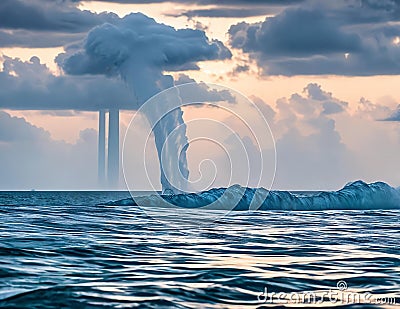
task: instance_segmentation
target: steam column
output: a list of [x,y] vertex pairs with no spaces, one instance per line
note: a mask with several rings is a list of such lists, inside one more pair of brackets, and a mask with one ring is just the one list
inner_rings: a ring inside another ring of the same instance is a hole
[[119,179],[119,109],[109,109],[109,125],[108,148],[108,182],[110,187],[115,189],[118,187]]
[[99,114],[99,125],[98,146],[98,180],[100,185],[104,185],[105,181],[105,111],[100,109]]

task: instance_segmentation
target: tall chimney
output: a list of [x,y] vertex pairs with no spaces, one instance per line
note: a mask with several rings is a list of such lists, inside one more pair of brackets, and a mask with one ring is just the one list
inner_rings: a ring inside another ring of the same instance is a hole
[[118,187],[119,179],[119,109],[109,109],[109,125],[108,148],[108,182],[110,187],[115,189]]
[[100,109],[99,114],[99,124],[98,145],[98,180],[100,186],[104,185],[105,179],[105,111]]

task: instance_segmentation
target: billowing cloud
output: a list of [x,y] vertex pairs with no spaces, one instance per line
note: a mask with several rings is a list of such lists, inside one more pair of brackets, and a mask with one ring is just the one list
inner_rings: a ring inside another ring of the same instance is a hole
[[[130,88],[134,95],[136,107],[141,107],[150,98],[161,91],[173,86],[173,78],[169,75],[164,75],[164,71],[169,71],[195,69],[198,61],[215,60],[222,60],[231,58],[231,52],[219,40],[209,40],[204,31],[191,29],[178,29],[159,23],[141,13],[135,13],[126,16],[114,24],[106,23],[91,30],[86,37],[84,45],[81,50],[72,50],[58,56],[56,60],[66,73],[74,75],[95,75],[120,76]],[[155,139],[160,164],[161,180],[163,190],[177,192],[186,190],[188,174],[186,155],[187,144],[186,127],[183,120],[183,114],[180,108],[175,105],[176,100],[171,98],[150,109],[142,110],[151,124]],[[168,149],[165,156],[163,160],[163,149]],[[174,131],[174,139],[167,138]],[[176,179],[176,183],[172,184],[169,179]],[[168,140],[169,144],[165,145]]]
[[8,57],[4,57],[3,69],[0,73],[0,108],[19,110],[59,110],[68,109],[93,111],[103,109],[118,107],[122,109],[134,109],[134,100],[132,95],[126,86],[121,80],[114,78],[109,78],[102,76],[93,77],[83,76],[56,76],[48,69],[46,65],[41,63],[39,57],[33,57],[28,61],[24,62],[18,59],[13,59]]
[[[332,93],[323,90],[319,84],[308,84],[302,93],[295,93],[287,97],[279,99],[273,108],[258,98],[253,99],[268,121],[276,140],[277,160],[277,169],[274,187],[281,189],[295,189],[299,190],[320,189],[336,189],[341,187],[344,183],[358,179],[369,181],[383,180],[395,185],[399,183],[400,179],[398,175],[393,174],[393,168],[400,168],[396,154],[400,151],[399,132],[392,124],[376,121],[380,114],[387,111],[388,107],[372,103],[364,99],[357,103],[355,112],[348,107],[348,103],[334,97]],[[250,152],[250,156],[257,157],[257,148],[246,145],[246,149]],[[269,149],[262,149],[262,155],[266,158],[273,157],[273,152]],[[265,181],[261,184],[268,186],[268,175],[264,175]],[[259,169],[256,159],[256,166],[250,166],[251,171]]]
[[348,24],[368,26],[367,24],[387,22],[390,21],[398,21],[400,17],[400,3],[396,0],[387,0],[383,1],[379,0],[358,0],[346,1],[340,0],[342,1],[336,1],[332,4],[328,4],[327,8],[330,8],[329,16],[345,21]]
[[[342,112],[347,105],[339,100],[334,98],[328,93],[321,90],[319,95],[315,96],[315,84],[310,84],[304,90],[304,94],[293,94],[288,98],[280,99],[277,103],[277,116],[272,126],[277,135],[277,162],[276,187],[286,186],[287,188],[306,189],[307,187],[322,188],[328,184],[333,188],[338,188],[344,183],[358,177],[356,168],[352,168],[351,163],[355,158],[343,141],[340,133],[337,128],[335,119],[331,115]],[[338,106],[331,114],[327,112],[326,104]]]
[[[326,74],[349,75],[361,75],[398,74],[400,67],[400,46],[396,40],[400,33],[400,27],[396,24],[375,24],[361,25],[351,18],[355,8],[340,1],[340,6],[318,5],[310,5],[307,9],[299,8],[290,8],[260,23],[251,24],[243,22],[232,26],[229,31],[231,45],[248,53],[257,62],[265,75],[313,75]],[[359,14],[372,9],[360,7],[356,9]],[[384,11],[379,11],[379,16],[384,15]]]
[[357,51],[360,47],[360,38],[354,34],[349,34],[340,30],[334,22],[325,18],[322,12],[315,10],[294,9],[288,10],[272,18],[267,18],[265,22],[253,25],[245,23],[241,23],[230,28],[231,42],[233,47],[240,48],[247,52],[258,52],[267,57],[311,56],[317,54],[327,54],[351,52]]
[[11,31],[7,30],[6,31],[0,30],[0,47],[13,47],[36,48],[44,48],[57,47],[69,44],[73,42],[81,40],[84,38],[84,34],[80,33],[68,33],[50,32],[45,35],[41,32],[37,32],[22,30],[15,30]]
[[153,19],[139,13],[128,15],[114,24],[104,24],[95,28],[89,32],[81,49],[72,48],[57,56],[56,60],[66,73],[73,75],[95,75],[118,76],[125,80],[133,92],[138,104],[142,104],[149,98],[161,90],[168,88],[174,84],[171,76],[162,74],[166,71],[180,71],[198,69],[197,62],[208,60],[223,60],[231,57],[231,53],[220,41],[208,39],[204,31],[191,29],[176,29],[170,26],[158,23]]
[[80,10],[75,3],[68,1],[25,0],[2,0],[0,3],[0,47],[29,47],[34,48],[62,46],[75,41],[82,39],[87,31],[97,25],[116,20],[119,17],[113,13],[103,13],[99,14],[84,10]]
[[[41,63],[39,57],[33,57],[28,61],[23,61],[4,56],[3,70],[0,71],[0,108],[15,110],[42,110],[47,114],[67,116],[74,116],[78,111],[96,111],[100,109],[116,108],[130,110],[137,108],[134,96],[125,83],[120,79],[115,77],[95,76],[82,76],[54,75],[45,64]],[[197,96],[202,100],[211,102],[226,101],[234,104],[235,100],[228,92],[211,89],[205,84],[200,82],[197,87],[192,88],[198,91]],[[185,83],[196,83],[195,80],[184,74],[179,74],[175,83],[177,85]],[[185,100],[185,94],[181,93],[182,99]],[[193,97],[192,93],[187,97]]]
[[[303,91],[279,99],[273,104],[268,104],[258,97],[251,97],[253,101],[268,121],[276,141],[277,167],[274,189],[320,190],[337,189],[347,182],[362,179],[366,181],[384,181],[397,185],[400,181],[400,177],[392,171],[400,166],[397,156],[400,150],[400,133],[395,124],[376,121],[380,113],[387,111],[388,107],[362,99],[350,108],[348,102],[339,99],[331,93],[324,90],[319,84],[307,84]],[[250,186],[257,186],[261,169],[259,163],[261,154],[267,161],[261,176],[261,186],[269,186],[273,171],[268,164],[274,157],[274,150],[267,144],[260,150],[246,130],[240,130],[235,119],[228,116],[222,122],[235,130],[231,140],[240,138],[243,144],[229,143],[224,144],[232,160],[240,160],[244,163],[234,169],[234,182],[247,183],[247,176],[250,172]],[[225,153],[219,152],[211,147],[207,151],[207,157],[213,160],[218,168],[218,176],[214,185],[223,186],[229,181],[222,178],[230,175],[231,167],[226,161]],[[200,162],[205,156],[200,145],[194,144],[189,149],[189,163]],[[205,126],[201,128],[203,136],[216,136],[215,129],[211,126]],[[243,145],[250,159],[248,167],[246,158],[241,152]],[[194,164],[188,166],[195,174],[199,167]],[[268,131],[265,135],[258,137],[268,139]],[[194,131],[189,125],[188,133]],[[256,122],[252,125],[257,126]]]
[[75,33],[87,31],[99,24],[118,18],[116,14],[108,13],[97,14],[89,11],[83,11],[68,2],[34,0],[2,0],[0,3],[0,28],[7,29],[19,29],[45,31],[58,31],[62,32]]
[[226,59],[231,57],[230,51],[220,42],[216,40],[209,41],[204,31],[191,29],[175,29],[164,24],[159,24],[155,20],[140,13],[135,13],[125,17],[114,24],[106,24],[97,27],[90,31],[87,37],[82,51],[74,52],[70,55],[59,55],[57,60],[61,67],[69,74],[77,75],[90,74],[102,74],[106,75],[121,74],[120,68],[128,62],[137,61],[138,73],[143,74],[139,67],[141,62],[147,70],[151,67],[158,71],[167,70],[176,70],[195,69],[197,61]]
[[[200,102],[206,102],[210,103],[210,102],[214,103],[223,101],[231,103],[235,103],[236,101],[235,97],[228,91],[226,90],[211,89],[206,83],[202,82],[196,82],[195,80],[184,74],[179,74],[179,75],[175,82],[175,85],[180,85],[188,83],[196,83],[196,86],[189,89],[184,88],[180,90],[179,94],[184,104],[189,103],[194,103],[190,101],[195,98]],[[188,90],[191,93],[187,93]]]

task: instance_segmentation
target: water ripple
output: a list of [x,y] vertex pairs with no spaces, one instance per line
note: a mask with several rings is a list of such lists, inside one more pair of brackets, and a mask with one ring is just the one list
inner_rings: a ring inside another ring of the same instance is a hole
[[[149,218],[138,207],[116,206],[96,206],[99,200],[116,199],[127,193],[35,193],[26,193],[0,194],[0,211],[2,218],[0,226],[0,307],[5,308],[88,308],[155,308],[252,308],[263,305],[257,298],[264,290],[286,293],[335,289],[338,280],[345,280],[350,290],[386,296],[399,295],[400,279],[399,228],[400,211],[369,211],[261,212],[255,213],[239,212],[220,219],[215,224],[196,230],[175,230]],[[326,301],[323,306],[340,306]],[[367,306],[353,304],[354,308]],[[384,305],[370,305],[371,308]]]

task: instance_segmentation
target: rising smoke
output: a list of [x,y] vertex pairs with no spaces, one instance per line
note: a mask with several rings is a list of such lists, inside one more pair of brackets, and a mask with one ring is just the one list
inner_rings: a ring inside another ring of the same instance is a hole
[[[139,13],[128,15],[112,24],[107,23],[92,29],[88,34],[83,46],[79,49],[71,49],[56,58],[57,63],[63,68],[66,73],[75,75],[96,74],[120,76],[130,87],[133,93],[132,104],[134,108],[138,108],[154,95],[163,90],[173,86],[173,77],[163,74],[164,71],[180,71],[198,69],[197,62],[208,60],[226,59],[231,57],[231,53],[221,42],[214,40],[210,41],[202,30],[182,29],[177,30],[167,25],[158,23],[153,19]],[[161,183],[164,191],[168,190],[177,191],[177,186],[171,184],[166,176],[181,173],[183,177],[187,179],[189,174],[186,157],[187,137],[181,109],[175,109],[166,115],[157,123],[152,122],[152,119],[159,119],[161,115],[157,115],[157,110],[151,111],[146,115],[154,131],[161,172]],[[165,140],[174,130],[174,144],[168,143],[168,154],[167,162],[161,159]],[[170,168],[179,157],[179,171]],[[185,184],[180,184],[178,189],[183,189]],[[177,176],[172,178],[182,178]]]

